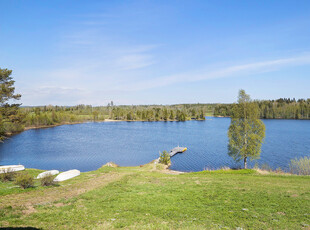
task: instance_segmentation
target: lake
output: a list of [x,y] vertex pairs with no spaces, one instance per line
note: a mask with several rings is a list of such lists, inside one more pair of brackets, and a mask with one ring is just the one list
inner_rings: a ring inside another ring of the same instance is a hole
[[[145,164],[159,157],[159,151],[170,150],[179,145],[189,148],[185,153],[175,155],[172,159],[171,169],[183,171],[200,171],[206,169],[215,169],[223,167],[237,167],[241,165],[233,161],[227,154],[227,132],[230,122],[230,118],[223,118],[207,117],[206,121],[166,122],[96,122],[80,124],[59,126],[51,128],[29,130],[13,136],[0,144],[0,165],[17,164],[22,164],[29,168],[66,170],[75,169],[86,171],[94,170],[111,160],[121,166],[135,166]],[[310,120],[263,120],[266,126],[266,137],[262,147],[261,158],[256,162],[260,165],[267,163],[274,169],[279,167],[288,171],[290,160],[296,157],[310,156]],[[253,166],[255,162],[251,162],[249,166]]]

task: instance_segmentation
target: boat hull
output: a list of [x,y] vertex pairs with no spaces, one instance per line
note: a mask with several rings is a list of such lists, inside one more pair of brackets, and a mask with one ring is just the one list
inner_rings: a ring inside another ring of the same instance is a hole
[[37,176],[37,179],[43,178],[47,176],[52,175],[52,176],[55,175],[59,174],[59,171],[57,170],[48,170],[50,171],[46,171],[41,173]]
[[54,180],[55,182],[59,182],[67,180],[75,177],[80,175],[80,171],[75,169],[74,170],[70,170],[59,174],[59,176],[58,174]]
[[3,173],[12,172],[25,170],[25,167],[22,165],[9,165],[5,166],[0,166],[0,173]]

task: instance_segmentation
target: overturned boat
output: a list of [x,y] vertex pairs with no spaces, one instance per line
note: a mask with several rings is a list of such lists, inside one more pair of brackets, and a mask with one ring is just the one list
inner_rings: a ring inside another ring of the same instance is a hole
[[80,171],[75,169],[73,170],[71,170],[61,173],[57,176],[56,177],[54,180],[55,182],[59,182],[67,180],[75,177],[80,175]]
[[57,170],[48,170],[50,171],[46,171],[41,173],[37,176],[37,179],[43,178],[47,176],[51,176],[59,174],[59,171]]
[[25,167],[22,165],[8,165],[4,166],[0,166],[0,173],[14,172],[19,171],[25,170]]

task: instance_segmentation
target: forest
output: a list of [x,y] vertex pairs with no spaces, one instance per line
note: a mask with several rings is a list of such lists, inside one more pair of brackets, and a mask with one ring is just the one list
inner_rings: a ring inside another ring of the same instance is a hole
[[105,119],[131,121],[175,121],[198,120],[204,120],[206,115],[207,114],[212,115],[213,111],[215,105],[201,104],[193,104],[171,105],[167,106],[159,105],[149,105],[127,106],[124,105],[116,106],[112,102],[105,106],[99,106],[95,107],[90,105],[64,106],[53,106],[21,107],[15,108],[14,113],[7,115],[8,119],[3,124],[5,132],[8,134],[16,133],[22,131],[26,128],[30,128],[54,126],[56,125],[77,123],[91,121],[104,121]]
[[[54,106],[20,107],[13,109],[3,109],[6,113],[7,120],[4,124],[4,129],[7,134],[21,132],[26,128],[45,127],[63,124],[68,124],[85,122],[90,121],[103,121],[107,119],[129,121],[175,121],[198,120],[204,120],[206,116],[229,117],[231,116],[233,104],[188,104],[166,105],[134,105],[130,106],[126,105],[113,105],[112,101],[106,106],[77,105],[75,106]],[[258,103],[260,114],[260,119],[310,119],[310,99],[298,99],[300,100],[282,98],[277,100],[256,100],[252,103]]]
[[[275,100],[255,100],[254,103],[258,103],[260,114],[260,119],[310,119],[310,98],[306,99],[300,99],[296,100],[294,97],[293,99],[287,98],[282,98]],[[214,107],[214,113],[213,111],[214,116],[230,117],[232,112],[232,108],[234,104],[219,104]]]
[[[21,98],[21,94],[15,94],[14,80],[11,75],[13,70],[0,68],[0,142],[8,135],[20,132],[26,129],[46,127],[64,124],[80,123],[90,121],[103,121],[107,119],[113,120],[132,121],[175,121],[198,120],[205,120],[205,116],[231,117],[234,104],[186,104],[164,105],[120,105],[116,106],[112,101],[106,106],[76,105],[77,106],[55,106],[51,105],[45,106],[22,106],[16,102]],[[259,108],[259,117],[266,119],[310,119],[310,98],[297,100],[288,98],[281,98],[277,100],[254,100],[253,103],[257,103]]]

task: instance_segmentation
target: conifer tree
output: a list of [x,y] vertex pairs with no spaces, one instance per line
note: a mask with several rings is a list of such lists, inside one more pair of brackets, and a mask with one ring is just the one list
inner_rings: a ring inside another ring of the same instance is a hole
[[7,131],[5,127],[6,122],[7,123],[20,123],[20,122],[22,118],[22,114],[19,113],[18,108],[21,104],[9,104],[10,100],[19,100],[21,96],[20,94],[15,94],[15,89],[14,84],[15,82],[11,76],[13,70],[3,69],[0,68],[0,141],[2,141],[5,137],[5,135]]

